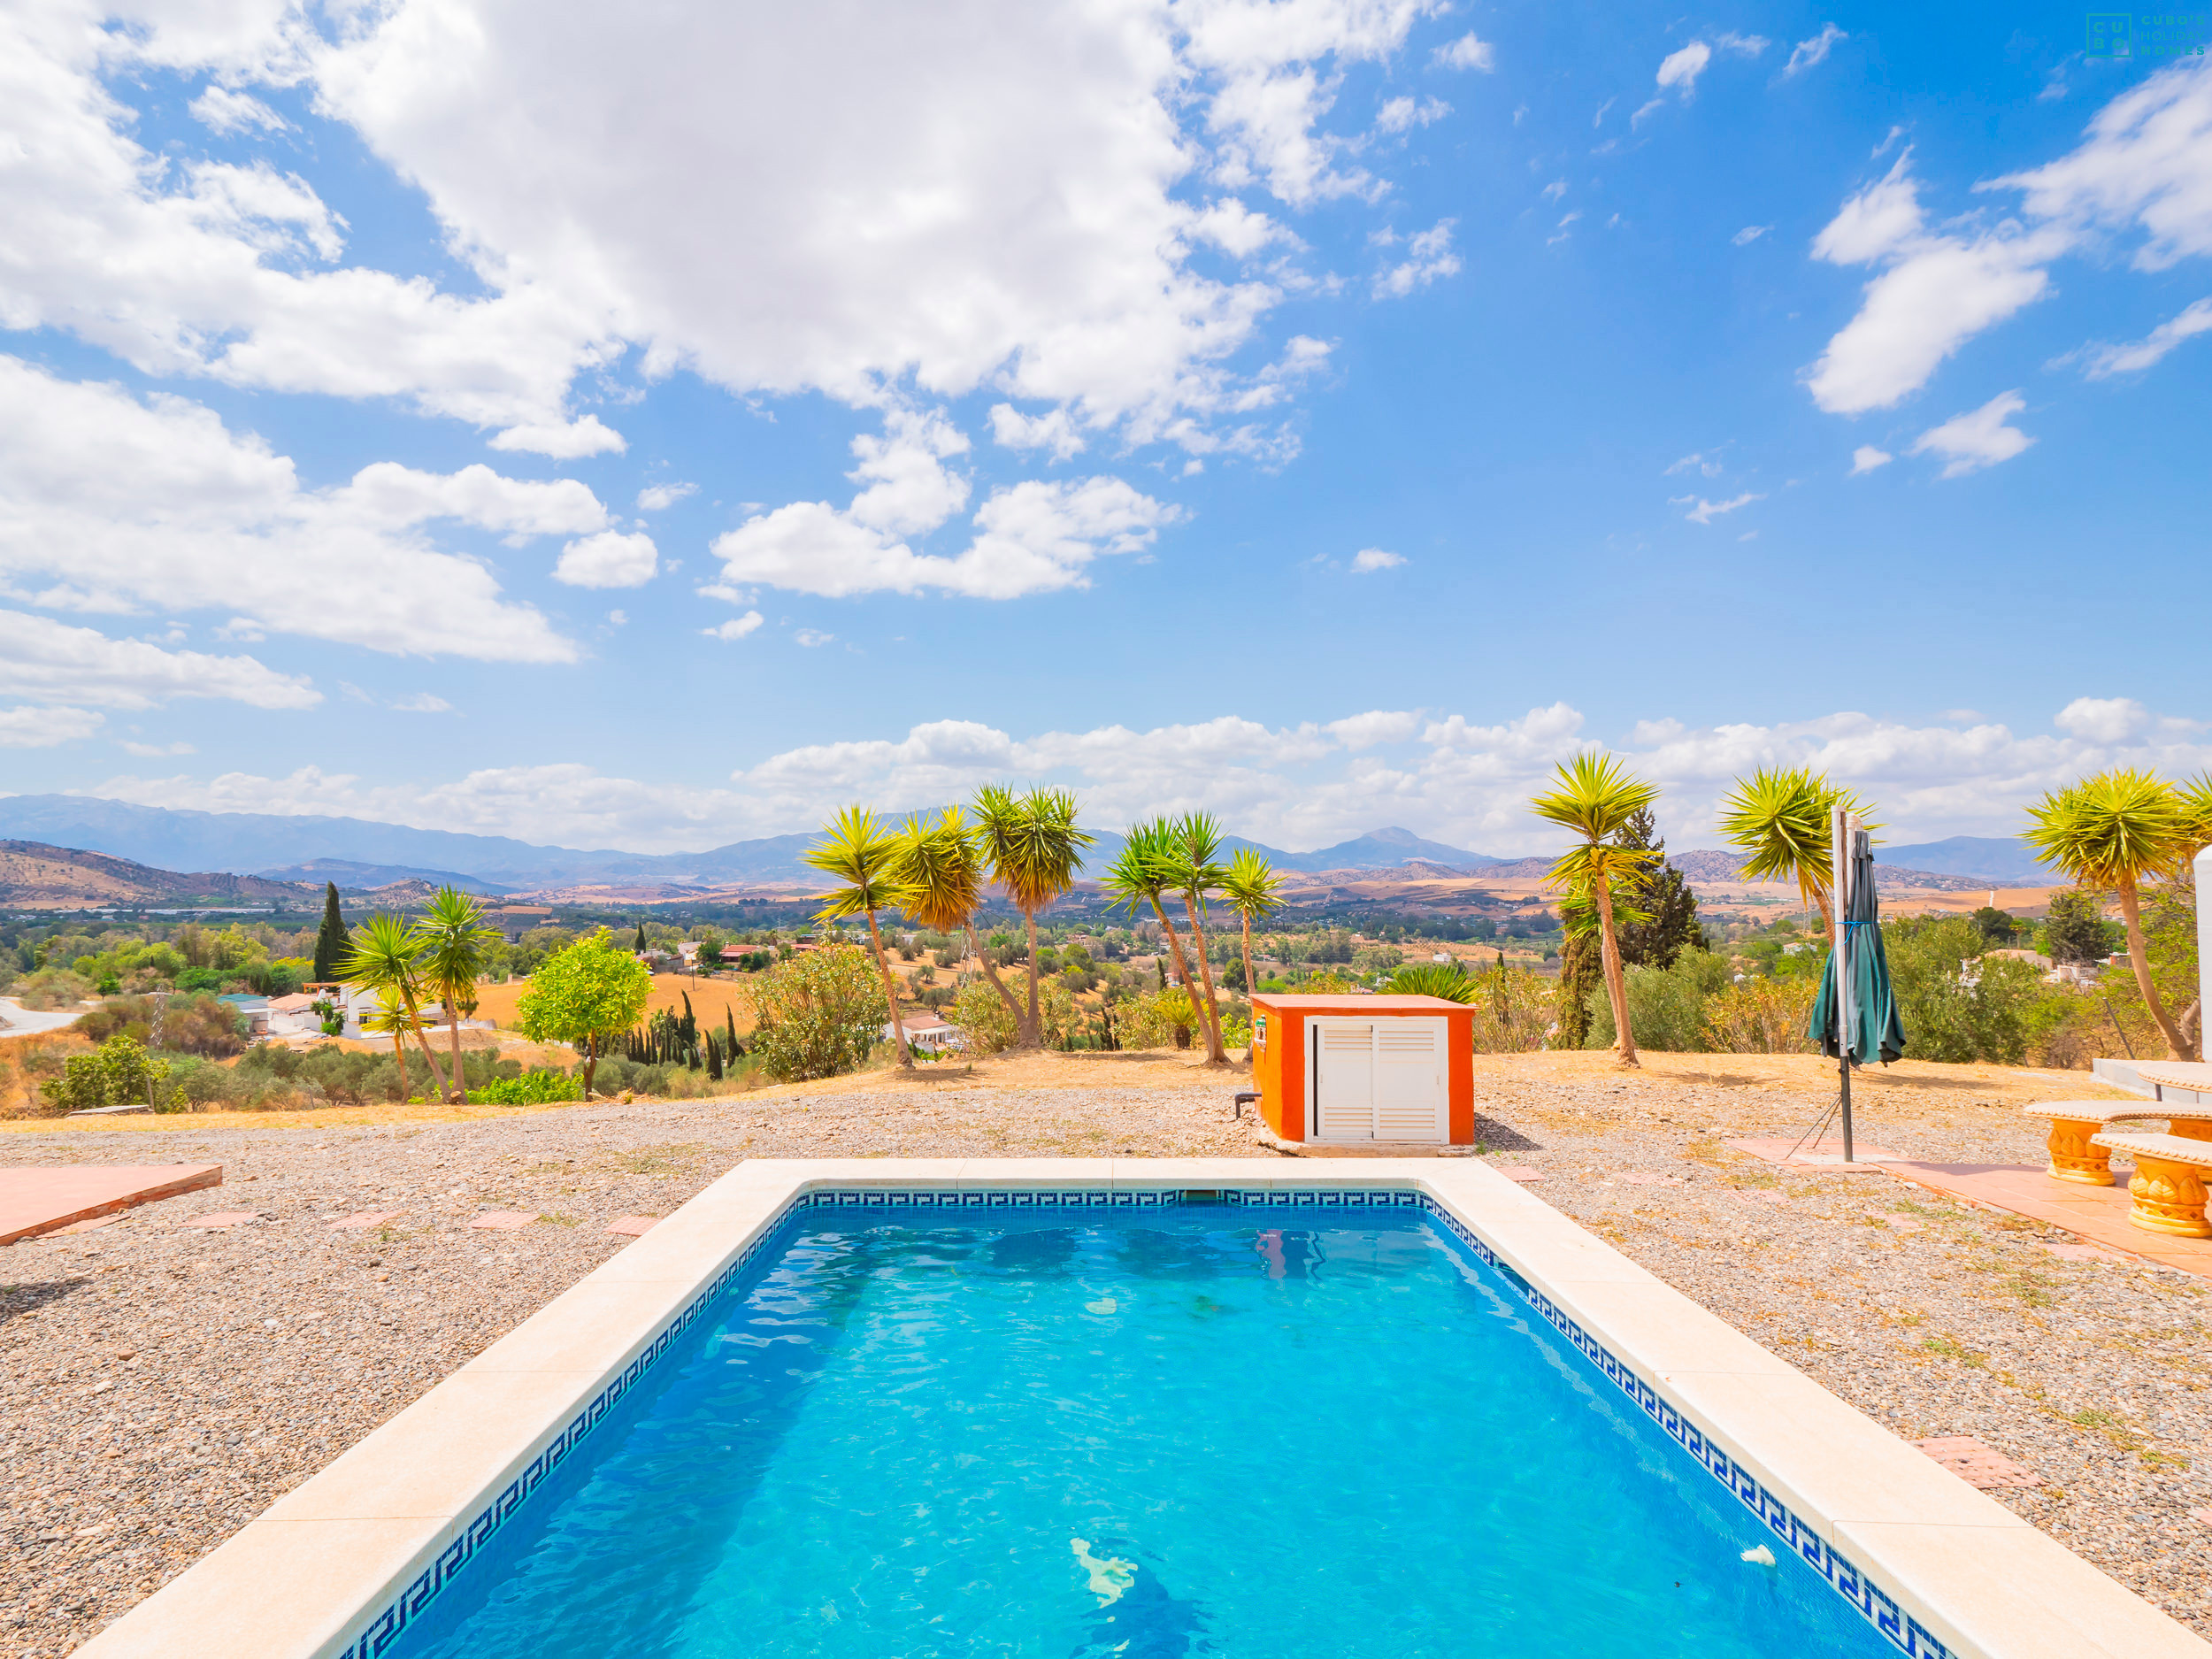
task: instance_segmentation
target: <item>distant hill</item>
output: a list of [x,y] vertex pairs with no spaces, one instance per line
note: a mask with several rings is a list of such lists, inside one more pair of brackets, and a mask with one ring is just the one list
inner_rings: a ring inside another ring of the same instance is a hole
[[[680,884],[702,887],[815,880],[799,856],[818,837],[810,832],[741,841],[697,852],[657,855],[542,846],[509,838],[417,828],[349,818],[209,812],[143,806],[81,795],[0,795],[0,835],[22,836],[51,844],[85,848],[158,869],[207,868],[358,887],[395,880],[466,881],[491,895],[570,887]],[[1430,841],[1394,826],[1313,852],[1290,852],[1229,836],[1227,848],[1254,847],[1283,869],[1303,872],[1394,867],[1415,859],[1471,872],[1499,862],[1487,855]],[[1118,853],[1122,837],[1102,831],[1086,861],[1094,874]]]
[[2016,838],[1972,837],[1961,835],[1930,843],[1877,846],[1877,864],[1896,865],[1943,874],[1969,877],[1998,885],[2041,886],[2062,883],[2063,879],[2039,863],[2026,844]]
[[299,885],[226,872],[179,873],[105,855],[24,841],[0,841],[0,905],[27,909],[66,909],[177,904],[305,903],[315,890]]
[[454,872],[400,865],[366,864],[334,858],[319,858],[291,865],[256,872],[267,879],[288,882],[334,883],[342,893],[365,892],[398,883],[419,882],[429,888],[449,885],[477,895],[497,896],[516,891],[513,887],[487,881],[474,876]]

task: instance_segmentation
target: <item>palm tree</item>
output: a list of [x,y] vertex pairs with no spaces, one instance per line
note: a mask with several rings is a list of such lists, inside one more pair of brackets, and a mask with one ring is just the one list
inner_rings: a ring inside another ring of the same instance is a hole
[[404,1010],[396,1005],[380,1002],[373,1011],[361,1018],[359,1024],[365,1032],[389,1035],[393,1043],[396,1068],[402,1100],[407,1097],[406,1075],[403,1039],[409,1027]]
[[419,967],[423,987],[439,998],[448,1013],[450,1035],[452,1098],[457,1104],[465,1100],[465,1082],[459,1024],[465,1015],[473,1013],[477,1005],[476,985],[488,965],[488,947],[499,938],[497,932],[484,924],[482,908],[475,898],[449,885],[438,888],[417,932],[422,942]]
[[2033,826],[2022,835],[2040,857],[2080,886],[2113,889],[2120,903],[2134,975],[2146,1004],[2175,1059],[2194,1058],[2193,1049],[2159,1000],[2150,972],[2140,919],[2139,884],[2145,878],[2175,875],[2195,849],[2194,794],[2185,796],[2154,773],[2122,768],[2098,774],[2045,796],[2028,809]]
[[966,822],[961,807],[945,810],[934,822],[911,818],[900,838],[888,875],[902,894],[902,909],[918,925],[939,932],[961,933],[1018,1027],[1022,1018],[1021,1006],[1002,979],[978,938],[975,919],[987,880],[976,829]]
[[1834,785],[1828,777],[1808,767],[1757,770],[1749,780],[1735,779],[1732,792],[1720,803],[1719,828],[1726,843],[1747,855],[1740,873],[1751,880],[1795,879],[1807,907],[1818,909],[1832,949],[1835,941],[1835,919],[1832,900],[1834,879],[1831,825],[1834,808],[1839,805],[1851,814],[1863,817],[1870,809],[1855,794]]
[[1217,859],[1222,832],[1217,820],[1209,814],[1193,812],[1174,822],[1171,827],[1175,850],[1173,883],[1183,902],[1196,954],[1208,1039],[1210,1064],[1227,1064],[1204,929],[1207,895],[1218,889],[1230,872]]
[[1148,904],[1162,926],[1182,985],[1187,991],[1194,984],[1181,941],[1164,907],[1164,896],[1178,887],[1179,866],[1184,854],[1174,826],[1163,817],[1132,827],[1125,834],[1124,846],[1102,877],[1102,886],[1116,898],[1116,908],[1126,909],[1133,918]]
[[889,867],[898,849],[898,840],[871,810],[856,805],[841,810],[824,830],[825,840],[803,855],[804,862],[845,884],[825,895],[815,919],[826,923],[864,914],[886,995],[887,1010],[902,1067],[911,1070],[913,1063],[898,1007],[898,1001],[875,918],[878,909],[902,904],[904,895],[889,875]]
[[1395,973],[1386,988],[1389,994],[1432,996],[1470,1006],[1475,1005],[1480,991],[1478,976],[1466,972],[1457,963],[1447,964],[1430,962],[1402,966]]
[[345,982],[377,993],[388,1007],[396,999],[396,1020],[403,1015],[403,1024],[393,1026],[396,1053],[399,1051],[401,1029],[412,1030],[424,1055],[433,1085],[445,1094],[444,1079],[423,1031],[419,1006],[421,994],[420,959],[426,942],[419,933],[408,927],[398,916],[379,912],[354,931],[349,955],[338,970]]
[[1614,903],[1617,884],[1640,874],[1652,857],[1647,850],[1620,846],[1616,839],[1630,817],[1657,799],[1657,787],[1632,776],[1616,757],[1586,752],[1558,765],[1554,789],[1532,798],[1529,805],[1537,815],[1580,835],[1582,843],[1560,857],[1547,874],[1547,883],[1577,895],[1588,893],[1597,904],[1603,970],[1616,1025],[1616,1048],[1622,1065],[1640,1066],[1629,1021],[1615,924]]
[[1219,889],[1224,899],[1240,915],[1242,927],[1242,955],[1248,998],[1256,991],[1251,956],[1251,931],[1255,918],[1263,918],[1284,903],[1279,895],[1283,879],[1264,857],[1248,847],[1236,850]]
[[1027,1006],[1018,1042],[1025,1047],[1042,1046],[1037,968],[1037,914],[1071,887],[1082,865],[1081,850],[1094,840],[1077,826],[1078,802],[1066,791],[1033,788],[1018,798],[1005,786],[991,785],[978,789],[974,803],[979,833],[993,879],[1025,917],[1028,950]]

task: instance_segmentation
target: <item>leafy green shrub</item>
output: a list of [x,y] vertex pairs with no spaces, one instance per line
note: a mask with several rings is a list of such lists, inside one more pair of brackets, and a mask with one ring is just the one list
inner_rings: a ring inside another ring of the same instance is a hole
[[537,1067],[518,1077],[496,1079],[480,1087],[468,1089],[466,1098],[470,1102],[507,1105],[525,1105],[577,1101],[581,1098],[580,1080],[563,1071]]
[[755,994],[758,1018],[751,1049],[764,1071],[781,1082],[841,1075],[857,1069],[866,1061],[889,1018],[874,964],[866,952],[850,945],[835,945],[791,957],[769,969]]
[[129,1036],[111,1036],[94,1054],[69,1056],[59,1073],[47,1079],[42,1090],[48,1106],[67,1112],[124,1104],[150,1104],[157,1110],[182,1110],[183,1100],[168,1086],[169,1063],[150,1056],[142,1045]]
[[2025,1059],[2031,1032],[2030,1010],[2044,995],[2038,970],[2015,958],[1983,958],[1985,941],[1981,931],[1964,918],[1904,918],[1885,927],[1885,942],[1909,1057],[1935,1061],[2020,1064]]
[[1801,1053],[1816,1051],[1817,1047],[1806,1034],[1817,983],[1800,976],[1772,978],[1755,974],[1747,976],[1741,985],[1728,984],[1706,1000],[1705,1013],[1712,1048],[1719,1053]]
[[92,990],[88,980],[69,970],[49,967],[32,973],[20,983],[14,993],[26,1009],[50,1012],[69,1008],[87,999]]
[[206,967],[187,967],[174,976],[176,987],[180,993],[219,992],[228,976],[222,971]]

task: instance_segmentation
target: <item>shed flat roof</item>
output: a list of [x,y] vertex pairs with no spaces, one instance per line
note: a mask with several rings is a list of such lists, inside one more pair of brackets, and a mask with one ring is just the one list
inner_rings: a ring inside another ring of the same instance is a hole
[[1252,997],[1253,1005],[1291,1012],[1416,1013],[1466,1012],[1466,1005],[1429,995],[1375,994],[1371,995],[1278,995],[1261,994]]

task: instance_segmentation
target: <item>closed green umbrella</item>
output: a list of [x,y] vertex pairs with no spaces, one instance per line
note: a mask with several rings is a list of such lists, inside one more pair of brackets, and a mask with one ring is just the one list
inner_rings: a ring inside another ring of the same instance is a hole
[[1875,1062],[1886,1064],[1902,1056],[1908,1041],[1896,1008],[1881,932],[1870,836],[1863,828],[1841,827],[1836,840],[1849,849],[1847,856],[1836,861],[1843,878],[1839,948],[1830,953],[1809,1024],[1808,1035],[1819,1041],[1824,1055],[1839,1060],[1846,1162],[1853,1158],[1849,1074],[1852,1067]]

